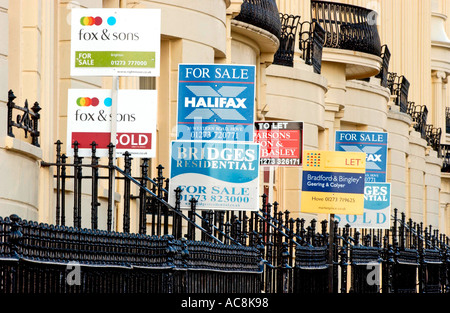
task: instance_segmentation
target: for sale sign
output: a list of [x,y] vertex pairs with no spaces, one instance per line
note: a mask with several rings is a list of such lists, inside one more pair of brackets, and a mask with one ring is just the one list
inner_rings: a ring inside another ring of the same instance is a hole
[[[74,142],[78,142],[79,156],[91,157],[91,145],[95,140],[98,157],[108,156],[108,146],[111,142],[112,98],[112,91],[103,89],[68,89],[67,132],[67,156],[73,156]],[[116,155],[120,157],[127,151],[134,157],[150,158],[155,156],[156,124],[157,100],[157,92],[153,90],[118,90],[117,103],[117,126],[116,139],[113,143],[116,147]]]
[[179,64],[177,135],[177,140],[199,140],[242,141],[253,142],[254,123],[255,83],[255,66],[251,65],[198,64]]
[[71,16],[71,76],[159,76],[160,54],[161,12],[157,9],[72,9]]
[[366,164],[366,174],[365,178],[366,182],[386,182],[387,164],[388,140],[388,133],[384,132],[345,131],[336,131],[336,140],[335,151],[358,152],[366,153],[367,157]]
[[303,127],[303,122],[297,122],[263,121],[265,122],[255,122],[255,134],[254,141],[260,144],[261,148],[260,155],[260,166],[282,166],[286,167],[293,166],[302,166]]
[[169,191],[169,202],[175,207],[175,189],[181,188],[180,208],[190,208],[192,199],[197,200],[197,209],[239,210],[258,210],[259,186],[259,145],[254,143],[236,142],[198,141],[172,141],[170,176],[171,187]]

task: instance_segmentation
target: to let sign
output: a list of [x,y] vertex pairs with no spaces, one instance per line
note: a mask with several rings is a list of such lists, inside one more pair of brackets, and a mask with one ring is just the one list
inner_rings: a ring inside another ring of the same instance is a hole
[[359,215],[363,214],[364,204],[364,192],[365,176],[366,154],[358,152],[311,151],[304,151],[301,202],[301,212],[308,213],[343,214],[350,214]]
[[260,144],[261,148],[260,157],[260,166],[302,166],[303,127],[303,122],[297,122],[263,121],[265,122],[255,122],[255,132],[254,141]]

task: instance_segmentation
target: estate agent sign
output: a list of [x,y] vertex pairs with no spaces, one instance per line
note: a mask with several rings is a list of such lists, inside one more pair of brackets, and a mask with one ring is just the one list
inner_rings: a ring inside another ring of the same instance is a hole
[[265,121],[263,122],[255,122],[255,134],[254,141],[261,144],[260,164],[262,166],[298,167],[302,165],[303,135],[303,122],[281,121]]
[[388,141],[388,133],[384,132],[374,132],[352,131],[336,131],[336,142],[335,149],[336,151],[357,152],[362,152],[367,154],[366,162],[366,182],[386,182]]
[[71,76],[159,76],[160,62],[160,45],[161,11],[156,9],[72,9],[71,30]]
[[[91,144],[94,140],[97,145],[97,156],[108,156],[108,145],[111,141],[111,122],[113,117],[111,110],[112,101],[111,97],[112,91],[104,89],[69,89],[68,94],[67,131],[67,152],[69,156],[73,155],[73,144],[76,140],[79,144],[79,156],[91,157]],[[117,156],[122,156],[126,150],[134,157],[150,158],[155,157],[157,98],[156,90],[125,90],[118,90],[117,121],[117,128],[115,144]]]
[[177,135],[177,140],[205,140],[228,141],[242,141],[253,142],[255,93],[255,66],[251,65],[200,64],[179,64]]
[[359,215],[363,214],[364,202],[364,194],[366,155],[365,153],[355,152],[315,151],[305,151],[303,159],[303,169],[301,203],[301,212],[310,213],[341,214],[350,214]]
[[258,210],[259,183],[258,179],[259,169],[259,145],[254,143],[240,142],[194,141],[173,141],[171,152],[170,180],[169,199],[170,204],[175,206],[175,195],[174,190],[178,187],[182,190],[181,197],[181,208],[190,208],[190,199],[198,200],[197,209],[244,210]]

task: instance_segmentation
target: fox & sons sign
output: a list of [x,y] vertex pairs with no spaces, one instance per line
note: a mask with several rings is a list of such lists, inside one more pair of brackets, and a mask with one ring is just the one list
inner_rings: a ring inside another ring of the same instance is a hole
[[161,11],[157,9],[72,9],[71,16],[71,76],[159,76],[160,66]]
[[[108,146],[111,140],[112,101],[111,97],[112,91],[104,89],[69,89],[68,94],[67,129],[67,155],[72,157],[75,140],[79,145],[79,156],[91,157],[91,145],[94,140],[97,145],[97,157],[108,156]],[[121,156],[127,151],[134,157],[150,158],[155,157],[157,98],[156,90],[119,90],[117,108],[117,130],[115,143],[117,156]]]

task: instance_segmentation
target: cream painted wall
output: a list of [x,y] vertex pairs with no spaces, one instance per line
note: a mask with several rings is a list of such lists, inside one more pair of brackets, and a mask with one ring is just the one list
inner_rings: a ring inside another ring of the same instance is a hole
[[[319,149],[319,131],[325,127],[325,111],[324,100],[327,89],[327,81],[324,76],[314,73],[309,67],[301,68],[293,68],[276,65],[272,65],[267,68],[266,76],[267,78],[267,89],[266,93],[267,105],[267,112],[265,115],[265,120],[303,121],[303,139],[304,149],[309,149],[314,150]],[[301,168],[274,168],[277,185],[274,192],[276,201],[284,208],[290,211],[294,219],[300,215],[300,199],[302,179],[302,173]],[[307,214],[304,218],[312,217]]]
[[[12,89],[16,97],[15,104],[23,107],[26,99],[28,99],[30,109],[35,101],[40,101],[40,78],[41,74],[40,49],[41,31],[39,1],[29,1],[30,11],[22,10],[23,1],[4,1],[0,2],[1,45],[0,52],[0,70],[3,75],[0,79],[0,113],[3,117],[0,121],[0,172],[2,173],[0,181],[0,216],[7,216],[19,209],[24,217],[30,219],[38,220],[39,183],[39,162],[42,156],[42,150],[30,144],[30,136],[25,139],[25,132],[20,129],[13,128],[14,138],[7,136],[6,131],[8,90]],[[13,119],[22,112],[13,109]],[[27,39],[27,45],[21,44]]]
[[[0,76],[0,116],[6,116],[7,113],[6,104],[8,100],[8,90],[10,89],[8,76],[9,58],[9,13],[8,15],[9,1],[7,0],[2,0],[0,3],[0,38],[2,38],[0,48],[0,73],[5,73]],[[0,138],[3,138],[6,134],[6,126],[4,127],[0,127]],[[0,125],[3,126],[5,122],[0,122]]]

